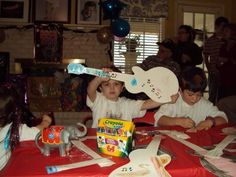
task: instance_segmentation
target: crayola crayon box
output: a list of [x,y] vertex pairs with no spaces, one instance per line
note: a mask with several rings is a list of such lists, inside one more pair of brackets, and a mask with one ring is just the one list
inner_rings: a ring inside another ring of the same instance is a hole
[[98,150],[102,153],[109,155],[121,157],[129,156],[128,155],[132,148],[132,137],[134,130],[135,126],[132,121],[127,121],[114,119],[106,118],[102,118],[99,122],[97,130],[97,142]]

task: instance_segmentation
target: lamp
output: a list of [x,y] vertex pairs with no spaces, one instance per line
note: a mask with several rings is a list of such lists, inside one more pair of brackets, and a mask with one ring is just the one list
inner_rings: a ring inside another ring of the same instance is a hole
[[63,64],[76,63],[85,64],[85,61],[87,60],[83,59],[74,58],[72,59],[63,59],[62,62]]

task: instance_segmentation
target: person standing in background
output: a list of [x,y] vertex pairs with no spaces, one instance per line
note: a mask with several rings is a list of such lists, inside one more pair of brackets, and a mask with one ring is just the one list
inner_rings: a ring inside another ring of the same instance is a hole
[[219,54],[221,46],[225,43],[224,42],[222,39],[224,27],[226,25],[229,23],[227,18],[223,17],[218,17],[215,21],[215,33],[210,37],[206,40],[203,47],[204,61],[208,70],[208,76],[209,96],[209,101],[213,102],[214,104],[217,102],[218,98],[218,91],[220,83],[219,72],[217,66],[219,62]]
[[188,25],[182,25],[178,28],[177,45],[177,53],[176,58],[174,58],[181,68],[181,70],[183,70],[188,67],[193,67],[202,63],[203,60],[202,55],[202,50],[198,45],[194,43],[196,33],[192,27]]
[[236,72],[236,24],[229,24],[224,27],[224,33],[223,38],[226,42],[221,47],[219,55],[219,62],[218,66],[220,78],[219,98],[222,98],[236,94],[236,76],[235,78]]

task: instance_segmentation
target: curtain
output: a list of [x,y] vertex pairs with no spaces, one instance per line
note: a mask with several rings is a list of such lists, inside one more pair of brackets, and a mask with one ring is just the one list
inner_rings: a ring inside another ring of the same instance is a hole
[[168,0],[120,0],[124,3],[128,5],[122,10],[121,15],[121,16],[128,17],[139,17],[148,18],[167,17],[168,15]]

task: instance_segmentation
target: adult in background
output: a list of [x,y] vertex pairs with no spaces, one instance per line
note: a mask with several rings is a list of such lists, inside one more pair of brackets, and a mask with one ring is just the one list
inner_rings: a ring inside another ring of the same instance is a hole
[[219,98],[227,97],[228,96],[235,95],[236,93],[236,76],[235,78],[236,72],[236,24],[229,24],[225,26],[224,31],[224,35],[223,37],[226,42],[222,46],[220,50],[219,57],[219,63],[218,67],[220,76],[220,83],[221,83],[219,91]]
[[177,57],[175,58],[177,63],[179,64],[182,70],[188,67],[193,67],[202,63],[203,59],[202,54],[202,50],[198,45],[194,43],[195,37],[195,31],[191,26],[187,25],[182,25],[178,28],[177,43]]
[[220,83],[219,72],[217,66],[219,62],[219,54],[221,46],[224,44],[224,40],[222,40],[223,34],[223,30],[226,24],[227,26],[228,22],[228,19],[224,17],[218,17],[215,21],[215,33],[210,37],[206,40],[203,47],[204,61],[208,70],[208,76],[209,96],[209,100],[215,104],[217,102],[218,98],[218,91]]

